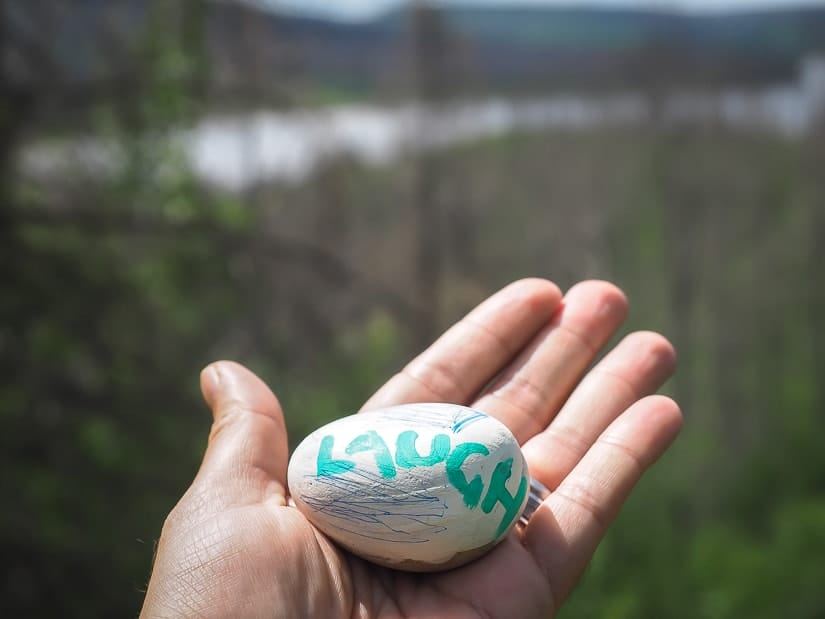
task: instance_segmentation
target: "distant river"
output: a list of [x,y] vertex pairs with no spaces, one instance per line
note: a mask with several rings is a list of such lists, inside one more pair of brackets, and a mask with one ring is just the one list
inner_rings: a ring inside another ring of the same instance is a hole
[[[671,94],[655,110],[644,95],[633,93],[597,97],[574,95],[521,100],[489,99],[437,106],[407,105],[394,106],[346,105],[298,111],[259,111],[206,117],[193,128],[172,133],[193,170],[204,182],[231,190],[243,190],[265,181],[297,182],[307,177],[327,157],[346,153],[369,164],[378,165],[394,161],[405,152],[436,148],[520,130],[559,128],[573,130],[611,126],[634,126],[654,120],[667,124],[692,124],[712,122],[743,129],[758,128],[777,131],[790,137],[802,136],[825,109],[825,59],[815,58],[803,63],[799,82],[760,90],[728,90],[711,94],[686,92]],[[68,161],[103,169],[113,166],[117,158],[111,147],[98,140],[86,138],[59,144],[32,144],[23,155],[23,167],[29,174],[51,176],[65,169]]]
[[622,96],[599,100],[568,97],[519,102],[494,100],[430,107],[415,105],[384,107],[368,105],[346,105],[312,111],[282,112],[264,111],[237,116],[207,118],[185,137],[186,151],[195,170],[202,177],[229,188],[240,189],[260,181],[273,180],[297,181],[307,176],[323,158],[346,153],[369,164],[379,165],[394,161],[405,152],[443,147],[480,138],[506,134],[518,130],[555,127],[584,128],[609,124],[628,124],[642,121],[646,115],[646,108],[638,97]]

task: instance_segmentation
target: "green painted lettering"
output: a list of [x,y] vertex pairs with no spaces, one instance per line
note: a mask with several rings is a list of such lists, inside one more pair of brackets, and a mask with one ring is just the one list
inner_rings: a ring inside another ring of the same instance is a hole
[[438,434],[433,437],[431,441],[430,452],[428,456],[422,456],[417,452],[415,444],[418,437],[418,433],[411,430],[407,430],[398,435],[396,446],[396,462],[399,467],[406,468],[412,468],[422,466],[432,466],[445,460],[450,450],[450,439],[448,435],[444,434]]
[[348,460],[333,460],[331,454],[334,443],[334,438],[331,434],[323,438],[321,442],[317,458],[317,475],[322,477],[342,474],[354,468],[355,464]]
[[358,436],[351,441],[345,450],[347,454],[351,455],[357,453],[367,451],[373,451],[376,463],[380,473],[385,478],[392,478],[396,476],[396,469],[393,463],[391,454],[385,442],[373,429],[366,433]]
[[476,475],[469,483],[461,468],[465,460],[472,454],[489,455],[489,451],[482,443],[468,442],[456,446],[446,461],[446,469],[449,482],[463,495],[464,503],[470,510],[477,506],[483,491],[483,482],[480,476]]
[[513,459],[511,458],[499,463],[492,474],[488,491],[481,506],[484,513],[490,513],[497,503],[501,503],[505,510],[504,516],[497,530],[496,537],[501,535],[518,515],[527,491],[528,482],[526,476],[522,476],[518,490],[514,498],[508,491],[505,484],[511,475]]

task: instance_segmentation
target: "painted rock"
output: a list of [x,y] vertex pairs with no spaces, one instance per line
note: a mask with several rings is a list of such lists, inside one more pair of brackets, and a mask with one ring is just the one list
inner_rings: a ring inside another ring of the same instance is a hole
[[296,449],[289,464],[288,485],[294,504],[319,530],[353,553],[380,565],[412,571],[435,571],[456,567],[481,555],[503,539],[517,521],[527,500],[529,481],[527,466],[516,439],[502,423],[476,410],[452,404],[409,404],[357,414],[333,421],[310,434]]

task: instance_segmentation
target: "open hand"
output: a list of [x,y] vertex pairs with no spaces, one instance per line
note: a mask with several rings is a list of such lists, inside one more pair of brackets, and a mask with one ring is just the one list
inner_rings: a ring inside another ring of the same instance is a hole
[[204,460],[194,482],[164,523],[142,617],[486,617],[490,618],[551,617],[568,596],[633,486],[676,436],[682,423],[679,408],[670,398],[652,395],[674,371],[675,353],[663,336],[641,331],[627,336],[588,372],[588,367],[625,318],[627,306],[623,293],[609,283],[591,281],[576,285],[564,297],[552,283],[534,279],[518,281],[486,300],[387,383],[364,405],[364,410],[411,402],[448,402],[468,405],[494,416],[507,425],[522,445],[532,476],[553,491],[523,528],[519,527],[487,555],[461,568],[434,574],[405,573],[377,567],[340,550],[287,503],[286,472],[288,457],[287,436],[280,404],[265,384],[248,370],[232,362],[216,362],[203,371],[200,385],[215,418]]

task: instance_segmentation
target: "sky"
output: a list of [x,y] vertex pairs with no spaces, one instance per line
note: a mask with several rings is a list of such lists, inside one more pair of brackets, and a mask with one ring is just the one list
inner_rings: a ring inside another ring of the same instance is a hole
[[[604,6],[638,8],[663,7],[692,12],[714,12],[760,8],[775,8],[799,5],[825,5],[825,0],[452,0],[453,4],[474,4],[556,6]],[[366,19],[401,3],[401,0],[250,0],[259,4],[268,5],[301,13],[352,20]]]

